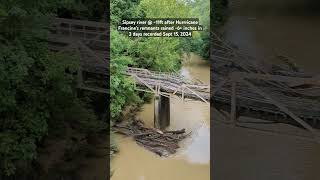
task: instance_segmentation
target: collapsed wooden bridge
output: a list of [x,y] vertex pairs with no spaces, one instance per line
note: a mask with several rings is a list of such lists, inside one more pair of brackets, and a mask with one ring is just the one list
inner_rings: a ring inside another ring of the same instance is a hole
[[[109,78],[108,61],[108,51],[109,29],[108,24],[104,23],[80,20],[57,18],[52,19],[52,27],[49,36],[49,46],[52,51],[61,52],[72,52],[79,55],[80,61],[80,67],[78,73],[78,87],[82,89],[104,93],[108,93],[108,82]],[[188,80],[176,73],[154,72],[146,69],[134,68],[129,67],[123,74],[133,77],[135,83],[140,86],[147,87],[147,89],[137,89],[165,96],[169,96],[170,94],[180,96],[182,99],[189,98],[203,101],[207,103],[210,98],[209,91],[209,86],[196,81]]]
[[[80,60],[80,66],[77,73],[78,75],[78,88],[101,93],[109,93],[109,84],[108,53],[109,29],[108,24],[104,23],[70,19],[54,18],[52,21],[52,27],[49,36],[49,47],[52,51],[59,52],[70,52],[79,56]],[[136,90],[154,93],[156,95],[155,104],[155,127],[162,129],[169,125],[170,121],[170,96],[175,95],[179,97],[183,100],[187,98],[203,101],[209,104],[210,94],[209,86],[196,81],[186,79],[178,74],[174,73],[155,72],[144,69],[130,67],[123,73],[131,77],[136,86]]]
[[[212,80],[213,90],[211,96],[212,102],[216,108],[230,111],[231,115],[231,120],[235,121],[238,116],[243,115],[253,116],[262,114],[268,118],[272,115],[278,117],[283,117],[289,123],[297,124],[309,130],[320,127],[320,83],[319,79],[298,69],[290,60],[284,57],[278,57],[283,60],[284,65],[276,65],[260,61],[243,53],[231,44],[223,40],[218,35],[213,35],[213,41],[211,55],[211,59],[213,59],[212,70],[213,76]],[[108,24],[96,22],[54,18],[52,28],[49,37],[50,49],[54,51],[76,51],[80,58],[80,68],[78,73],[79,79],[79,88],[104,93],[108,93],[108,82],[109,75],[108,68]],[[137,90],[145,91],[164,96],[176,95],[183,99],[188,98],[200,100],[208,103],[209,97],[209,86],[195,81],[185,79],[177,74],[171,73],[155,72],[144,69],[132,68],[128,68],[124,73],[132,77],[138,86],[147,88]]]
[[320,79],[313,75],[305,73],[301,70],[288,58],[281,56],[276,56],[284,63],[280,65],[276,65],[266,61],[258,60],[242,52],[230,43],[223,40],[218,35],[214,34],[211,52],[211,59],[213,60],[212,69],[212,80],[213,90],[211,94],[213,106],[219,111],[224,113],[229,111],[230,120],[229,122],[235,124],[239,116],[246,116],[292,124],[302,127],[311,131],[312,133],[317,134],[316,128],[320,128]]
[[52,26],[50,30],[49,39],[49,47],[52,51],[59,52],[71,52],[79,56],[80,60],[80,66],[78,72],[78,88],[86,90],[98,92],[103,93],[108,93],[108,82],[109,78],[108,61],[108,43],[109,27],[107,23],[79,20],[58,18],[54,18],[52,21]]
[[210,94],[210,86],[194,80],[188,79],[176,73],[156,72],[145,69],[128,67],[124,73],[129,76],[134,80],[136,86],[135,89],[139,91],[147,92],[155,94],[154,103],[154,127],[160,129],[164,129],[170,125],[170,97],[175,96],[180,97],[182,101],[186,99],[190,99],[199,100],[209,104]]
[[168,97],[171,95],[175,95],[179,97],[183,100],[187,98],[190,99],[199,100],[209,104],[210,94],[210,86],[194,80],[188,79],[176,73],[158,72],[145,69],[128,67],[124,74],[132,77],[137,85],[145,88],[143,89],[136,86],[136,90],[152,93],[159,95]]

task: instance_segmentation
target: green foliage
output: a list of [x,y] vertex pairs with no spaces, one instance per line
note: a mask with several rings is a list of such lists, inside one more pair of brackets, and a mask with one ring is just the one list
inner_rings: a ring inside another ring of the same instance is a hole
[[50,54],[43,43],[36,40],[26,39],[21,39],[10,42],[6,45],[0,45],[0,85],[0,114],[1,118],[0,129],[0,149],[1,169],[4,169],[7,175],[11,175],[15,168],[14,163],[17,161],[30,161],[36,157],[36,143],[40,141],[47,133],[48,129],[48,122],[52,116],[53,112],[61,110],[70,105],[75,97],[72,90],[72,83],[73,79],[72,75],[64,73],[66,69],[72,70],[76,68],[75,64],[71,63],[72,59],[59,55]]
[[193,12],[193,16],[198,17],[201,25],[204,27],[203,31],[199,32],[199,36],[195,35],[194,34],[194,39],[195,39],[193,43],[196,50],[194,51],[192,51],[202,56],[206,59],[209,59],[210,39],[210,1],[206,0],[196,0],[194,6]]
[[[111,0],[111,37],[110,35],[111,44],[110,50],[111,58],[110,62],[111,70],[110,88],[111,94],[111,115],[113,119],[117,117],[125,106],[137,100],[131,80],[122,75],[122,71],[129,65],[142,68],[159,71],[177,71],[180,67],[180,59],[182,52],[193,51],[208,58],[209,40],[209,0],[188,1],[178,0],[165,0],[161,1],[153,0]],[[139,17],[154,18],[183,18],[198,17],[205,28],[204,32],[195,32],[193,38],[137,38],[133,39],[121,34],[115,30],[117,25],[122,19],[139,18]]]
[[193,52],[200,55],[206,59],[210,58],[209,57],[210,35],[210,1],[206,0],[197,0],[193,1],[190,1],[188,5],[192,7],[193,7],[191,11],[189,16],[192,17],[199,18],[199,22],[204,27],[203,31],[195,32],[193,32],[193,37],[191,38],[181,38],[180,41],[180,48],[185,52]]
[[145,13],[147,18],[189,18],[191,7],[187,5],[187,3],[183,0],[160,0],[162,1],[154,0],[141,0],[140,6]]
[[211,16],[212,23],[214,27],[214,28],[220,26],[226,21],[227,15],[227,10],[229,2],[228,0],[215,0],[212,5]]
[[143,38],[139,41],[134,41],[135,45],[133,47],[130,52],[134,60],[135,66],[145,68],[152,70],[161,71],[174,71],[179,69],[179,59],[180,57],[178,49],[179,41],[178,39],[166,38]]
[[104,0],[59,0],[61,1],[56,1],[56,5],[57,13],[60,17],[70,18],[77,19],[82,19],[94,21],[100,21],[105,20],[106,16],[106,1]]
[[75,112],[83,118],[73,117],[73,119],[86,120],[90,120],[97,118],[88,110],[86,110],[85,105],[77,98],[74,86],[75,82],[74,74],[78,68],[78,57],[66,54],[52,53],[48,50],[46,40],[49,12],[54,12],[58,6],[56,2],[52,0],[38,1],[6,0],[0,0],[0,110],[0,176],[5,175],[9,176],[15,174],[18,164],[32,162],[37,156],[37,145],[48,133],[50,125],[60,123],[72,118],[69,114]]
[[210,31],[210,1],[206,0],[195,0],[192,5],[192,15],[195,17],[199,18],[200,24],[203,25],[204,29],[206,32]]
[[114,27],[115,26],[122,20],[120,19],[129,18],[134,18],[143,17],[144,15],[141,9],[138,5],[139,4],[139,0],[111,0],[110,5],[110,9],[111,13],[110,14],[111,23]]
[[118,31],[111,31],[110,36],[111,43],[110,48],[110,75],[111,73],[110,80],[110,95],[111,99],[110,110],[112,119],[116,118],[120,113],[123,107],[127,104],[137,99],[137,98],[134,92],[134,87],[132,81],[123,75],[123,71],[124,72],[128,65],[132,63],[132,58],[127,54],[132,45],[130,40],[117,32]]
[[[181,39],[175,38],[141,38],[140,41],[136,41],[136,48],[132,51],[135,57],[135,62],[137,66],[154,70],[159,71],[174,71],[179,69],[180,65],[180,45]],[[186,18],[190,17],[191,8],[185,1],[179,0],[165,0],[161,1],[149,0],[141,0],[140,5],[139,5],[147,18]]]

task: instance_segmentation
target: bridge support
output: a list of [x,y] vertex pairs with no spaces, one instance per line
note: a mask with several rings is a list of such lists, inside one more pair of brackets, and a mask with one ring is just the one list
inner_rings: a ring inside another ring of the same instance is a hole
[[169,126],[170,124],[170,98],[165,96],[157,95],[154,99],[154,127],[162,130]]

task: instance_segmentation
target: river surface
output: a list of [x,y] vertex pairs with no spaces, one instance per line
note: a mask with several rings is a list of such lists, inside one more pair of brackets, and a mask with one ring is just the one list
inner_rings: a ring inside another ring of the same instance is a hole
[[319,55],[320,51],[320,38],[319,34],[320,30],[320,1],[308,0],[259,0],[255,1],[249,0],[230,0],[230,16],[224,28],[223,28],[226,39],[232,42],[245,52],[262,59],[268,58],[274,55],[284,55],[290,58],[306,71],[312,73],[320,73],[319,65],[320,65]]
[[[112,159],[111,166],[114,171],[112,180],[210,180],[210,174],[210,114],[209,105],[203,102],[197,101],[191,101],[183,102],[176,97],[172,97],[170,101],[171,120],[169,129],[177,130],[178,129],[186,128],[187,132],[192,131],[192,135],[180,143],[181,147],[176,154],[166,158],[162,158],[147,150],[139,146],[130,138],[119,135],[116,137],[120,152]],[[186,77],[198,79],[205,83],[210,84],[210,64],[206,61],[203,60],[198,56],[191,54],[191,56],[184,61],[183,66],[179,72]],[[153,101],[142,106],[142,111],[138,113],[138,118],[144,121],[147,126],[153,127],[153,119],[154,107]]]
[[[318,74],[320,73],[320,54],[320,35],[319,37],[320,27],[319,2],[311,0],[231,0],[230,17],[222,29],[225,38],[236,45],[240,49],[247,53],[260,59],[267,59],[274,55],[284,55],[290,58],[307,72]],[[213,123],[212,135],[213,141],[213,179],[220,180],[312,180],[319,179],[320,155],[320,144],[306,139],[301,139],[291,136],[271,134],[237,127],[232,127],[219,123]],[[266,125],[255,126],[256,128],[277,129],[283,131],[293,131],[294,127],[283,125]],[[210,115],[214,120],[214,114]]]

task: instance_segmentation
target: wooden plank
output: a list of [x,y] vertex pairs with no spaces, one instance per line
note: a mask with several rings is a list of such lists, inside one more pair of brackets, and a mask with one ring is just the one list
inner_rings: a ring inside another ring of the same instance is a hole
[[[137,84],[148,87],[152,91],[157,94],[165,92],[172,94],[181,95],[183,100],[186,97],[192,97],[203,101],[207,103],[210,97],[209,91],[211,86],[203,84],[185,84],[184,78],[178,74],[174,74],[170,73],[150,71],[142,68],[138,68],[128,67],[124,73],[129,76],[133,76]],[[208,89],[208,92],[203,91]],[[156,90],[153,90],[155,86]]]
[[78,72],[78,81],[77,84],[78,82],[78,87],[82,87],[83,85],[83,72],[81,67],[79,67],[77,74]]
[[246,73],[242,72],[233,72],[234,76],[251,79],[258,79],[270,81],[284,82],[295,85],[310,84],[320,84],[318,79],[314,78],[305,78],[293,77],[277,75],[265,74]]
[[62,34],[56,35],[58,34],[49,34],[48,36],[48,40],[49,42],[58,43],[62,43],[67,44],[78,41],[79,39],[91,41],[99,43],[107,43],[107,41],[92,39],[87,39],[75,37],[60,35]]
[[308,124],[293,113],[287,108],[282,104],[274,99],[272,97],[265,93],[261,90],[251,83],[245,80],[240,81],[243,82],[246,84],[252,89],[256,92],[258,93],[267,99],[280,109],[280,110],[284,112],[301,125],[308,130],[313,133],[316,138],[318,138],[318,132],[314,129]]
[[54,17],[53,22],[57,24],[58,23],[62,23],[76,25],[96,27],[100,28],[104,28],[108,29],[109,28],[109,24],[108,23],[100,22],[91,21],[81,20],[71,19],[59,18],[55,18]]
[[79,87],[79,89],[83,89],[86,90],[100,93],[109,94],[109,90],[107,89],[100,88],[94,87],[90,87],[83,86]]
[[223,86],[224,84],[228,82],[228,80],[222,80],[224,81],[220,81],[218,85],[213,89],[212,95],[216,94]]
[[233,80],[232,82],[231,93],[232,91],[231,98],[231,110],[230,114],[231,114],[230,118],[231,122],[234,122],[232,123],[236,124],[236,88],[237,82]]

